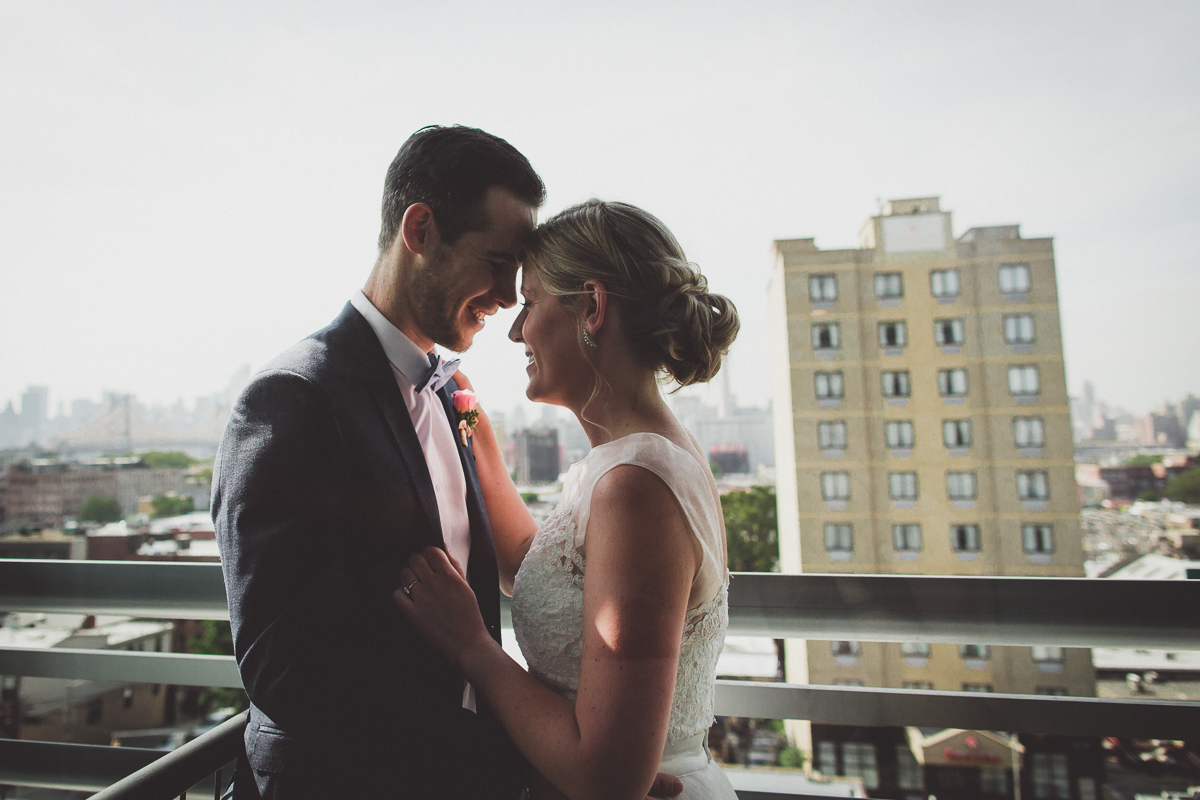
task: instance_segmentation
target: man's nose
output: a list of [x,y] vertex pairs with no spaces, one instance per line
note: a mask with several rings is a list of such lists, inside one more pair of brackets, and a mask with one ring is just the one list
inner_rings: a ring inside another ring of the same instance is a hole
[[491,295],[500,307],[507,309],[513,307],[517,302],[516,279],[516,267],[498,273]]

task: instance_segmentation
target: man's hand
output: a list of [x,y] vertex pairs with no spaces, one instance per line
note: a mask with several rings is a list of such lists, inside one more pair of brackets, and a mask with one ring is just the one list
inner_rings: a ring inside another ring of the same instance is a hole
[[669,798],[677,796],[683,791],[683,785],[681,780],[674,776],[662,773],[658,773],[655,777],[654,781],[651,787],[648,800],[655,798]]

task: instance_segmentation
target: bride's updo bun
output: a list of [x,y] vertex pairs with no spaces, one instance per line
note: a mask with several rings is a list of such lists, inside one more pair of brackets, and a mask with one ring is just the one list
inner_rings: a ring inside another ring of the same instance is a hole
[[604,285],[611,301],[620,304],[628,342],[647,359],[652,368],[666,372],[682,386],[709,381],[719,371],[721,359],[736,336],[740,325],[735,307],[727,297],[709,292],[706,279],[686,258],[677,240],[659,219],[632,205],[593,199],[564,210],[538,227],[524,264],[535,271],[547,292],[569,303],[584,292],[584,283],[592,279]]

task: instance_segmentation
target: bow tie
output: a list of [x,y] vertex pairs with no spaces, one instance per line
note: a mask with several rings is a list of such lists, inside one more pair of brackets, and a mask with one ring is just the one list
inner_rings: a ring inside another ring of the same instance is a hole
[[439,391],[450,379],[457,370],[461,359],[453,359],[449,361],[443,361],[437,354],[429,353],[430,370],[419,383],[414,386],[415,393],[419,393],[429,386],[435,392]]

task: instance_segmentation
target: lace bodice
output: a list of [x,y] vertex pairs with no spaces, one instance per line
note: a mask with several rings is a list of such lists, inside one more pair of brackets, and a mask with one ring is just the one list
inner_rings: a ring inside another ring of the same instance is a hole
[[573,701],[578,688],[582,653],[583,593],[586,575],[584,544],[592,490],[600,477],[619,464],[635,464],[654,472],[672,489],[690,524],[703,553],[703,564],[694,581],[692,596],[697,604],[687,612],[668,727],[667,745],[706,730],[713,722],[716,663],[722,649],[728,621],[727,586],[719,502],[711,477],[693,456],[669,440],[655,434],[638,433],[595,448],[567,473],[561,502],[537,532],[515,578],[511,608],[516,637],[533,676]]

